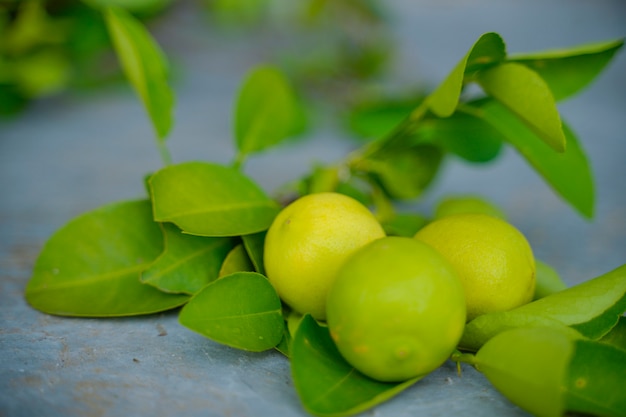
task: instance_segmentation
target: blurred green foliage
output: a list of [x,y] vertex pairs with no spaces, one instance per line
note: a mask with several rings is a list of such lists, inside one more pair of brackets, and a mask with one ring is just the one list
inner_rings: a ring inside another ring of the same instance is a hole
[[[61,93],[71,89],[99,86],[113,80],[121,80],[121,75],[100,9],[112,5],[124,8],[144,22],[154,17],[171,13],[175,7],[199,8],[207,16],[207,25],[224,33],[249,33],[254,30],[279,41],[264,52],[264,58],[282,68],[306,96],[322,98],[326,102],[341,103],[343,98],[354,97],[354,88],[361,88],[362,80],[371,79],[383,73],[392,51],[385,12],[376,0],[347,0],[343,1],[317,0],[294,1],[288,0],[200,0],[176,3],[171,0],[0,0],[0,117],[19,113],[31,101]],[[325,99],[332,94],[332,100]]]

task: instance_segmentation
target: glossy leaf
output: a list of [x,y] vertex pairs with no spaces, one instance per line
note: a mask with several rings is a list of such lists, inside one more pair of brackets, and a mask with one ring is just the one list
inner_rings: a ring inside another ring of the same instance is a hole
[[259,186],[236,169],[215,164],[199,162],[189,162],[170,166],[155,173],[149,180],[154,208],[154,217],[157,222],[173,222],[186,233],[204,236],[237,236],[266,230],[279,210],[278,204],[269,198]]
[[515,329],[503,332],[488,341],[476,354],[474,366],[484,374],[494,387],[512,402],[537,417],[562,417],[564,408],[563,387],[570,359],[574,350],[572,342],[575,337],[563,329],[537,327]]
[[110,204],[76,217],[52,235],[43,248],[35,264],[33,275],[26,288],[26,299],[34,308],[50,314],[70,316],[101,317],[124,316],[154,313],[178,307],[188,300],[189,296],[167,294],[140,282],[140,275],[163,251],[163,238],[159,226],[152,220],[150,202],[141,200]]
[[617,324],[606,334],[600,339],[601,342],[610,344],[621,349],[626,350],[626,316],[620,316]]
[[453,70],[447,77],[427,99],[430,110],[439,117],[447,117],[453,114],[456,109],[464,84],[466,72],[475,71],[480,68],[485,68],[497,64],[505,59],[506,55],[505,45],[501,37],[495,33],[486,33],[480,37],[466,55],[456,66]]
[[347,363],[340,354],[330,336],[327,327],[319,325],[310,315],[305,315],[300,323],[292,341],[290,349],[292,373],[295,386],[305,409],[313,415],[322,416],[345,416],[357,414],[389,399],[415,383],[420,378],[416,378],[400,383],[386,383],[373,380],[361,374]]
[[394,101],[390,100],[373,103],[364,104],[352,110],[348,115],[347,125],[350,131],[358,137],[364,139],[370,139],[382,137],[392,131],[393,128],[407,118],[412,111],[421,103],[422,97],[416,100]]
[[152,285],[165,292],[194,294],[207,284],[216,279],[224,259],[235,243],[234,238],[211,237],[203,237],[184,234],[174,225],[170,223],[162,224],[164,234],[165,250],[148,269],[142,273],[141,280],[145,283]]
[[574,344],[574,353],[568,367],[567,376],[565,380],[565,407],[566,411],[588,415],[622,417],[626,416],[626,396],[623,389],[626,385],[626,351],[610,345],[587,340],[576,340]]
[[416,145],[409,148],[405,147],[398,151],[388,151],[382,152],[373,157],[360,162],[357,168],[367,172],[377,180],[383,189],[393,199],[409,199],[417,197],[425,190],[435,177],[443,158],[443,153],[438,147],[430,145]]
[[121,8],[112,6],[104,9],[104,15],[112,41],[125,73],[132,86],[142,101],[144,106],[148,113],[159,138],[164,141],[172,127],[174,98],[173,93],[168,83],[168,66],[165,56],[158,45],[140,22],[129,13]]
[[563,152],[566,148],[566,138],[563,132],[560,116],[553,95],[544,80],[535,72],[520,64],[512,63],[506,63],[478,72],[477,81],[486,93],[497,100],[505,106],[514,114],[522,120],[547,144],[557,152]]
[[247,253],[256,271],[262,274],[265,274],[264,261],[264,246],[266,231],[248,235],[242,236],[243,243]]
[[237,272],[254,272],[255,270],[254,266],[247,253],[242,243],[235,246],[226,256],[222,264],[218,274],[221,277]]
[[594,187],[591,169],[586,155],[573,131],[567,125],[563,125],[568,144],[567,150],[562,153],[556,153],[538,138],[535,133],[519,120],[506,108],[493,100],[488,100],[481,105],[481,116],[501,132],[508,143],[512,144],[516,149],[546,181],[555,191],[584,216],[591,218],[593,214],[594,202]]
[[541,325],[550,327],[569,326],[590,339],[598,339],[610,331],[616,324],[619,318],[626,310],[626,265],[622,265],[608,273],[506,312],[492,313],[479,316],[467,324],[459,346],[469,350],[476,350],[492,337],[505,330],[516,327]]
[[199,292],[184,306],[179,315],[179,322],[184,326],[217,342],[236,348],[251,351],[262,351],[273,348],[283,339],[284,325],[281,302],[275,290],[269,282],[263,275],[252,272],[237,272],[214,281],[206,286]]
[[548,85],[556,100],[562,100],[575,94],[592,82],[611,60],[619,49],[623,46],[624,40],[620,39],[575,46],[575,47],[524,54],[517,54],[510,57],[510,61],[522,64],[537,72]]
[[235,111],[235,133],[236,143],[240,153],[244,155],[261,151],[274,145],[297,132],[300,126],[302,115],[290,83],[278,69],[268,66],[261,66],[252,70],[248,75],[239,94]]
[[438,144],[450,152],[470,162],[482,163],[491,161],[499,155],[503,142],[502,134],[488,122],[481,118],[462,111],[458,111],[446,118],[428,118],[421,123],[415,133],[417,143],[425,142]]

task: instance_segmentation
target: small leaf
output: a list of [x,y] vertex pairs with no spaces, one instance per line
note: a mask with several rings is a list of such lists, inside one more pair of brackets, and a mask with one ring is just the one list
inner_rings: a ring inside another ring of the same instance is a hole
[[247,235],[242,236],[243,243],[247,253],[255,269],[257,273],[265,274],[264,261],[264,247],[265,237],[268,232],[264,231],[258,233]]
[[388,100],[379,102],[363,104],[351,110],[347,118],[347,126],[353,134],[363,139],[371,139],[381,137],[392,131],[394,127],[400,123],[409,116],[412,111],[423,101],[423,97],[416,93],[417,99],[409,100]]
[[502,134],[488,122],[481,118],[462,111],[458,111],[446,118],[428,118],[419,125],[415,133],[415,141],[420,142],[435,143],[456,155],[470,162],[483,163],[488,162],[496,158],[500,153],[503,141]]
[[171,130],[174,99],[173,93],[168,84],[168,66],[165,56],[159,47],[142,24],[130,14],[122,8],[112,6],[104,8],[104,14],[110,35],[123,68],[132,86],[140,98],[151,119],[159,139],[164,140]]
[[575,94],[592,82],[611,60],[624,43],[623,39],[614,40],[576,46],[576,47],[525,54],[518,54],[510,57],[510,61],[524,65],[537,72],[548,85],[557,101],[567,98]]
[[255,270],[254,266],[247,253],[242,243],[235,246],[226,256],[222,264],[218,275],[221,277],[237,272],[254,272]]
[[464,334],[459,345],[462,349],[476,350],[492,337],[505,330],[516,327],[541,325],[551,327],[556,327],[564,325],[571,327],[586,337],[592,339],[598,339],[610,331],[616,324],[619,318],[626,310],[626,264],[603,275],[509,311],[482,315],[469,322],[465,327]]
[[281,341],[285,327],[280,299],[271,284],[263,275],[252,272],[237,272],[214,281],[206,286],[199,292],[184,306],[179,315],[179,322],[184,326],[217,342],[236,348],[251,351],[263,351],[273,348]]
[[364,411],[391,398],[418,381],[421,377],[411,379],[401,383],[387,383],[373,380],[361,374],[347,363],[340,354],[331,338],[327,327],[319,325],[310,315],[305,315],[300,323],[292,341],[290,349],[292,372],[294,384],[304,407],[307,411],[317,416],[348,416]]
[[362,161],[356,166],[357,169],[368,172],[382,187],[391,198],[398,199],[409,199],[419,197],[432,181],[437,173],[443,157],[443,153],[438,147],[426,144],[402,148],[397,151],[389,151],[381,152],[370,158]]
[[382,225],[387,235],[413,237],[417,232],[420,229],[427,224],[428,220],[425,216],[415,213],[397,213],[392,217],[381,222]]
[[567,377],[565,381],[565,409],[569,412],[579,413],[585,415],[609,416],[620,417],[626,416],[626,396],[623,389],[626,385],[626,351],[607,344],[586,340],[576,340],[574,344],[574,353],[568,367]]
[[140,282],[140,275],[163,251],[163,239],[160,228],[152,219],[150,202],[143,200],[110,204],[76,217],[56,232],[48,241],[42,250],[36,262],[33,275],[26,288],[26,299],[34,308],[50,314],[69,316],[106,317],[148,314],[171,309],[180,306],[188,300],[189,296],[167,294]]
[[199,162],[189,162],[170,166],[155,173],[149,180],[154,208],[155,221],[174,223],[186,233],[204,236],[236,236],[259,232],[268,229],[279,209],[278,204],[269,198],[259,186],[236,169],[215,164]]
[[143,273],[141,278],[142,282],[152,285],[165,292],[194,294],[207,284],[218,277],[219,270],[227,254],[234,245],[234,238],[209,237],[203,237],[184,234],[175,225],[168,223],[162,223],[164,234],[165,250],[153,264]]
[[506,55],[505,45],[501,37],[495,33],[486,33],[480,37],[462,60],[457,65],[447,77],[427,99],[429,107],[433,113],[440,117],[447,117],[453,114],[456,109],[464,84],[466,72],[475,71],[480,68],[492,66],[497,64],[505,59]]
[[302,115],[293,91],[287,79],[278,69],[268,66],[259,66],[249,73],[243,85],[238,98],[235,113],[235,133],[236,143],[240,153],[244,155],[261,151],[274,145],[286,138],[296,133],[301,126]]
[[562,197],[583,215],[589,218],[593,217],[594,197],[594,185],[590,166],[586,155],[573,131],[567,125],[563,125],[569,148],[564,153],[556,153],[540,140],[535,133],[513,115],[503,106],[492,100],[487,100],[481,104],[482,117],[500,131],[507,142],[513,145],[516,149],[554,189]]
[[530,69],[520,64],[512,63],[506,63],[478,72],[477,81],[488,94],[500,102],[524,122],[544,141],[553,149],[558,152],[563,152],[566,147],[566,140],[562,127],[560,116],[553,96],[548,86],[538,74]]
[[617,324],[606,334],[600,339],[601,342],[610,344],[621,349],[626,350],[626,316],[620,316]]

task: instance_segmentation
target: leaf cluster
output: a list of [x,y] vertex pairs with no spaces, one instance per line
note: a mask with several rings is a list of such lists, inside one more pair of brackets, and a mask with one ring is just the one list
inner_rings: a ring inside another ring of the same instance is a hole
[[[50,314],[85,317],[105,317],[148,314],[180,307],[179,322],[189,329],[228,346],[250,351],[278,350],[290,359],[294,384],[306,409],[316,415],[351,415],[381,403],[421,379],[384,384],[361,375],[340,356],[324,324],[288,310],[264,275],[263,252],[265,233],[282,206],[241,169],[248,157],[277,145],[302,130],[303,114],[297,95],[281,72],[267,65],[252,70],[242,85],[235,110],[234,145],[237,155],[231,166],[199,161],[171,164],[165,146],[173,100],[166,80],[166,60],[143,27],[124,10],[111,6],[103,11],[129,79],[153,121],[166,166],[147,177],[148,198],[110,204],[74,218],[54,234],[41,251],[26,289],[26,299],[34,308]],[[422,100],[386,134],[368,143],[333,166],[316,168],[299,182],[299,194],[328,190],[346,192],[374,205],[387,230],[407,235],[427,221],[421,217],[394,213],[394,201],[417,197],[430,182],[447,152],[482,161],[494,158],[501,144],[512,144],[575,209],[588,216],[592,214],[592,181],[587,161],[573,133],[563,125],[556,107],[556,97],[563,98],[584,87],[623,43],[607,42],[564,51],[508,58],[500,35],[490,32],[481,37],[434,92]],[[623,367],[615,373],[612,366],[624,356],[624,329],[622,315],[626,309],[626,266],[585,283],[547,296],[510,312],[482,316],[468,323],[459,348],[471,351],[455,355],[455,360],[469,362],[488,375],[494,369],[494,385],[518,404],[526,405],[516,369],[533,382],[535,376],[508,364],[547,361],[540,350],[543,334],[515,335],[497,345],[498,338],[509,331],[531,327],[555,330],[554,353],[565,352],[547,384],[556,397],[549,397],[537,408],[533,403],[527,408],[539,415],[551,415],[568,410],[619,416],[624,400],[613,393],[624,380]],[[475,82],[484,89],[484,97],[462,100],[464,87]],[[516,353],[515,345],[528,346],[544,359]],[[562,396],[561,384],[567,383],[571,394]],[[586,391],[576,390],[584,373]],[[589,366],[589,357],[601,364],[596,368]],[[570,74],[563,84],[558,71]]]

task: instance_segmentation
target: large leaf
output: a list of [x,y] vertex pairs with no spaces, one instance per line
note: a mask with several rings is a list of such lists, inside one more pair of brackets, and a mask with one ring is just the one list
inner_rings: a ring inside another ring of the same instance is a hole
[[188,302],[179,314],[179,322],[186,327],[211,339],[235,348],[251,351],[261,351],[273,348],[282,340],[285,327],[280,299],[271,284],[263,275],[253,272],[238,272],[219,279],[207,285]]
[[504,42],[498,34],[494,33],[486,33],[481,36],[448,76],[427,99],[428,105],[431,111],[440,117],[447,117],[453,114],[457,106],[465,80],[466,73],[475,71],[481,68],[485,68],[502,62],[506,56],[506,51]]
[[174,225],[170,223],[162,223],[165,246],[164,251],[154,263],[143,273],[141,278],[143,282],[152,285],[165,292],[194,294],[207,284],[217,278],[223,262],[227,254],[234,246],[236,242],[235,238],[213,237],[204,237],[184,234]]
[[590,339],[598,339],[610,331],[616,324],[619,318],[626,310],[626,264],[603,275],[524,305],[510,311],[486,314],[478,317],[467,324],[459,346],[469,350],[477,350],[488,340],[500,332],[511,328],[527,326],[546,326],[550,327],[569,326]]
[[521,64],[513,63],[506,63],[478,72],[477,79],[485,92],[500,102],[530,127],[544,141],[552,148],[560,153],[566,149],[566,139],[563,131],[560,117],[555,100],[549,88],[543,79],[535,72]]
[[57,315],[102,317],[147,314],[167,310],[181,305],[188,300],[188,296],[167,294],[140,282],[140,275],[163,250],[163,240],[160,228],[152,219],[150,201],[133,201],[111,204],[84,214],[72,220],[55,233],[45,245],[36,262],[33,275],[26,288],[26,299],[33,307],[44,312]]
[[149,180],[154,208],[155,221],[174,223],[186,233],[204,236],[236,236],[264,231],[268,228],[279,209],[278,204],[268,197],[262,189],[250,179],[236,169],[211,163],[195,162],[189,162],[167,167],[155,173]]
[[624,40],[620,39],[576,46],[576,47],[525,54],[517,54],[510,57],[510,61],[522,64],[536,71],[548,85],[556,100],[564,99],[578,92],[592,82],[595,78],[611,60],[618,50],[623,46]]
[[304,407],[309,412],[318,416],[348,416],[364,411],[391,398],[416,382],[419,378],[414,378],[401,383],[385,383],[368,378],[356,370],[343,359],[331,338],[327,327],[320,326],[310,315],[305,315],[300,323],[290,346],[290,355],[294,384]]
[[235,135],[236,143],[240,153],[244,155],[261,151],[273,145],[294,134],[300,126],[302,115],[293,91],[287,79],[278,69],[268,66],[254,68],[247,77],[239,94],[235,112]]
[[143,103],[150,117],[159,138],[164,141],[172,126],[174,97],[168,82],[168,67],[165,56],[159,47],[142,24],[126,11],[118,7],[111,6],[104,9],[104,14],[108,29],[118,56],[128,79]]
[[586,155],[574,133],[567,125],[563,125],[568,144],[566,152],[560,153],[555,152],[539,139],[535,133],[502,105],[492,100],[486,100],[481,107],[482,117],[502,133],[505,140],[514,146],[517,150],[553,188],[556,192],[582,214],[589,218],[593,216],[594,200],[594,185],[590,165]]

